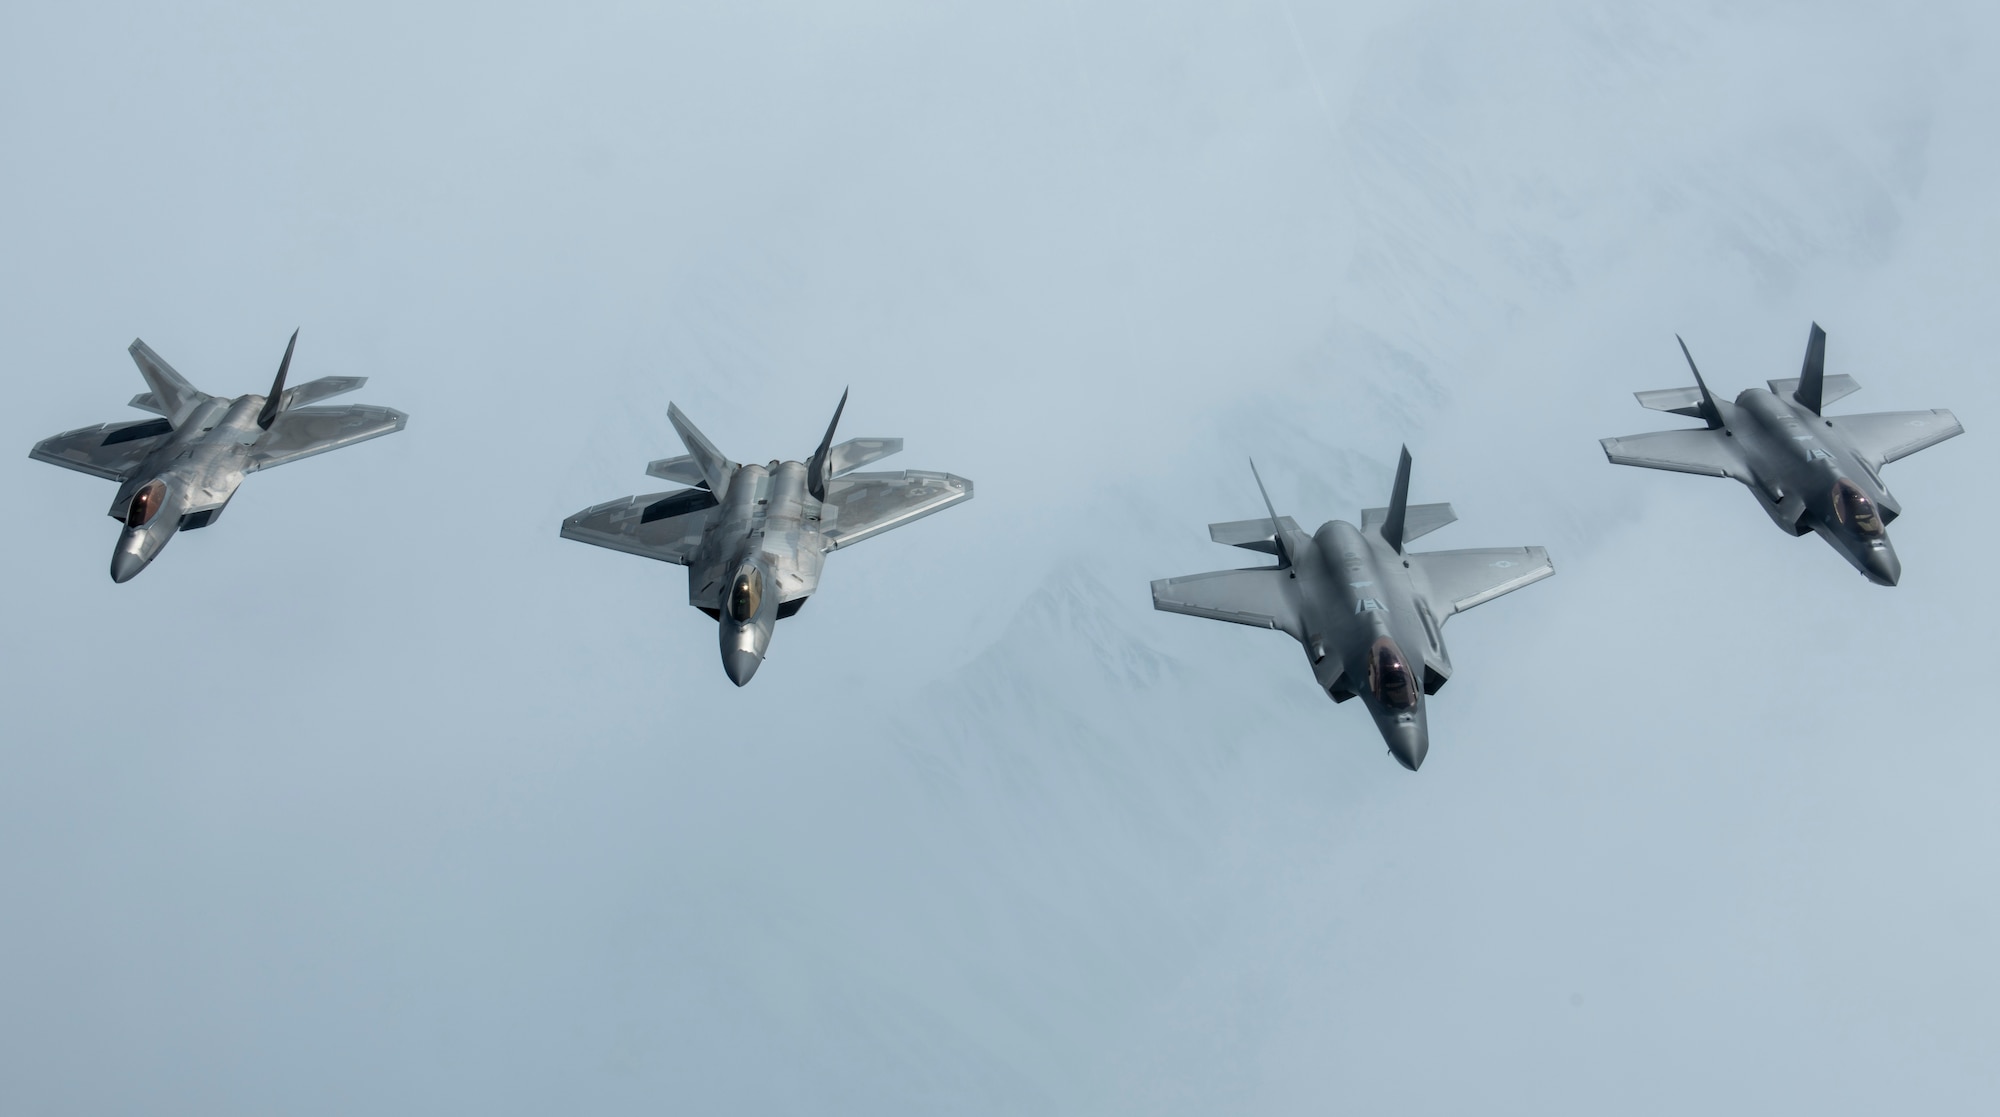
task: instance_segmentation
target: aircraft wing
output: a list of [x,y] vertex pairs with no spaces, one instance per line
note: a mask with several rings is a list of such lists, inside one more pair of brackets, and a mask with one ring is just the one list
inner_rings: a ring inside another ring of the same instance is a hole
[[1898,460],[1962,433],[1963,427],[1948,409],[1917,411],[1872,413],[1832,417],[1830,421],[1835,429],[1844,435],[1862,457],[1878,466]]
[[846,547],[968,499],[974,494],[972,481],[944,473],[911,470],[894,472],[849,474],[828,481],[823,517],[822,534],[828,551]]
[[388,408],[369,405],[306,407],[280,412],[265,435],[258,440],[250,454],[250,470],[266,469],[398,431],[404,428],[408,417],[404,413]]
[[1701,429],[1681,429],[1599,440],[1608,458],[1612,463],[1729,478],[1749,483],[1749,472],[1728,435],[1721,430]]
[[1430,589],[1432,610],[1445,619],[1552,575],[1555,571],[1544,547],[1472,549],[1409,554],[1412,567],[1421,572]]
[[165,418],[110,424],[103,424],[71,431],[42,440],[31,451],[31,458],[113,481],[125,481],[140,465],[146,456],[171,434],[173,428]]
[[1153,603],[1158,610],[1283,631],[1303,641],[1304,637],[1296,584],[1288,572],[1282,568],[1266,567],[1211,572],[1152,582]]
[[713,518],[717,502],[706,489],[691,489],[631,496],[593,506],[564,520],[560,537],[666,562],[687,565]]

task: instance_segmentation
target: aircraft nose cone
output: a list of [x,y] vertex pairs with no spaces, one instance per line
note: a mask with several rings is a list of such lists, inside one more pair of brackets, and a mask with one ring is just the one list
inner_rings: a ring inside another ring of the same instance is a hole
[[148,565],[148,560],[137,553],[122,548],[114,553],[110,567],[110,574],[113,581],[122,584],[134,577]]
[[1390,751],[1397,761],[1407,769],[1414,772],[1420,768],[1427,753],[1427,741],[1419,736],[1399,736],[1391,742]]
[[732,649],[723,651],[723,661],[726,673],[732,682],[739,687],[748,683],[761,665],[761,658],[750,652],[741,650]]
[[1428,737],[1422,718],[1382,726],[1390,752],[1401,765],[1413,772],[1419,769],[1426,756],[1428,747]]
[[1865,573],[1870,580],[1878,585],[1893,586],[1898,584],[1900,577],[1900,562],[1894,551],[1885,546],[1881,548],[1871,548],[1864,555]]

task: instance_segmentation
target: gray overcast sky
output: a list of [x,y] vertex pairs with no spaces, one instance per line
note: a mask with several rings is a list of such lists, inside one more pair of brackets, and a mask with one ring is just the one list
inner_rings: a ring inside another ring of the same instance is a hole
[[[1976,4],[903,3],[821,5],[10,5],[0,17],[0,341],[11,544],[0,556],[0,1111],[29,1114],[676,1113],[1990,1113],[2000,1101],[2000,827],[1991,719],[1993,350],[1998,19]],[[1243,458],[1257,455],[1281,511],[1313,524],[1381,501],[1401,441],[1417,454],[1415,499],[1453,501],[1462,517],[1434,546],[1547,544],[1560,575],[1458,621],[1424,772],[1397,768],[1358,712],[1326,702],[1281,637],[1151,612],[1146,580],[1238,563],[1203,528],[1259,510]],[[557,540],[562,515],[649,486],[644,463],[679,451],[663,412],[677,400],[726,452],[752,459],[807,453],[846,384],[846,433],[906,437],[904,464],[974,477],[977,500],[839,556],[750,688],[730,687],[678,570]],[[1685,383],[1675,331],[1723,391],[1794,373],[1811,319],[1865,390],[1838,409],[1955,408],[1969,434],[1894,467],[1903,586],[1872,588],[1818,541],[1785,539],[1731,485],[1606,466],[1594,440],[1664,426],[1629,393]],[[138,334],[209,392],[261,390],[297,326],[296,376],[368,374],[362,399],[408,410],[406,433],[253,478],[216,528],[179,538],[138,581],[110,583],[110,485],[26,460],[37,438],[117,417],[142,384],[122,350]]]

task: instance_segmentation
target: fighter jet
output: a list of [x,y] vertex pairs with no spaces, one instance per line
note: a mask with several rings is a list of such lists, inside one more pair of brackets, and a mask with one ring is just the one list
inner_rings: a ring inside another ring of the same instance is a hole
[[689,604],[718,621],[722,662],[729,679],[739,687],[749,682],[765,657],[777,621],[795,615],[817,589],[826,555],[971,498],[973,482],[950,474],[921,471],[858,473],[852,471],[902,450],[900,438],[859,438],[832,444],[847,397],[845,391],[824,437],[809,460],[740,464],[727,458],[671,403],[667,413],[689,454],[651,462],[647,474],[692,487],[627,497],[594,506],[565,519],[560,534],[565,538],[688,567]]
[[1551,575],[1555,571],[1543,547],[1407,552],[1405,544],[1457,520],[1449,503],[1408,505],[1411,455],[1403,449],[1388,507],[1364,509],[1360,528],[1335,519],[1308,537],[1291,517],[1279,517],[1257,476],[1269,517],[1209,525],[1214,542],[1276,555],[1277,565],[1219,571],[1152,582],[1155,609],[1286,632],[1303,645],[1318,685],[1337,703],[1361,696],[1394,757],[1408,770],[1418,770],[1428,751],[1425,697],[1437,693],[1453,671],[1440,631],[1448,618]]
[[153,561],[177,531],[199,529],[214,523],[248,474],[404,429],[406,414],[383,406],[305,406],[365,385],[366,377],[324,377],[287,389],[285,385],[298,334],[294,330],[269,393],[220,398],[199,391],[142,341],[136,339],[128,348],[150,390],[131,399],[130,406],[162,416],[155,419],[95,425],[46,438],[31,450],[32,458],[120,483],[108,514],[124,523],[111,563],[111,578],[126,583]]
[[1612,463],[1735,479],[1744,484],[1775,523],[1795,536],[1816,532],[1872,582],[1889,587],[1898,583],[1902,567],[1884,529],[1901,511],[1879,476],[1882,467],[1963,432],[1952,412],[1943,409],[1836,416],[1822,415],[1822,408],[1858,390],[1859,386],[1849,375],[1824,375],[1825,333],[1815,322],[1811,327],[1800,378],[1768,380],[1769,390],[1746,388],[1731,405],[1713,398],[1683,341],[1680,346],[1696,381],[1695,387],[1637,392],[1637,399],[1646,408],[1703,419],[1706,428],[1673,430],[1600,440]]

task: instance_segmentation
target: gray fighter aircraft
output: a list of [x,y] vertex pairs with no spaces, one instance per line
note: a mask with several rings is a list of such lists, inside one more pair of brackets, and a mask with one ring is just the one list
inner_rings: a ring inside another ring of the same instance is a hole
[[1152,582],[1155,609],[1286,632],[1303,645],[1318,684],[1337,703],[1361,696],[1395,759],[1414,772],[1428,754],[1425,696],[1437,693],[1453,671],[1440,631],[1450,617],[1549,576],[1555,571],[1543,547],[1407,552],[1404,545],[1457,519],[1449,503],[1407,505],[1411,456],[1403,449],[1388,507],[1364,509],[1360,528],[1336,519],[1308,536],[1291,517],[1278,517],[1258,476],[1269,518],[1209,525],[1214,542],[1276,555],[1278,565],[1212,572]]
[[901,438],[857,438],[835,445],[832,440],[847,398],[844,391],[832,421],[810,460],[741,464],[729,460],[671,403],[667,413],[690,454],[651,462],[647,474],[693,487],[627,497],[594,506],[564,520],[561,537],[688,567],[689,604],[719,621],[721,657],[728,677],[739,687],[751,680],[766,654],[776,621],[794,615],[818,588],[824,556],[972,497],[972,482],[950,474],[920,471],[856,473],[852,471],[902,450]]
[[1816,532],[1874,584],[1894,586],[1902,570],[1885,530],[1901,511],[1879,476],[1882,467],[1963,432],[1952,412],[1942,409],[1835,416],[1822,415],[1823,407],[1858,390],[1859,386],[1849,375],[1824,375],[1825,333],[1815,322],[1811,328],[1800,378],[1768,380],[1769,390],[1746,388],[1732,404],[1713,398],[1682,341],[1680,346],[1697,382],[1694,387],[1637,392],[1637,399],[1646,408],[1703,419],[1706,428],[1673,430],[1600,440],[1612,463],[1736,479],[1745,485],[1774,523],[1795,536]]
[[128,348],[150,390],[131,399],[130,405],[162,418],[96,425],[46,438],[31,450],[32,458],[120,483],[108,514],[124,523],[111,563],[111,578],[120,584],[132,579],[154,559],[177,531],[204,528],[216,520],[248,474],[404,429],[407,415],[392,409],[369,405],[305,406],[362,387],[366,377],[324,377],[287,389],[285,384],[298,333],[294,330],[269,393],[218,398],[199,391],[139,339]]

